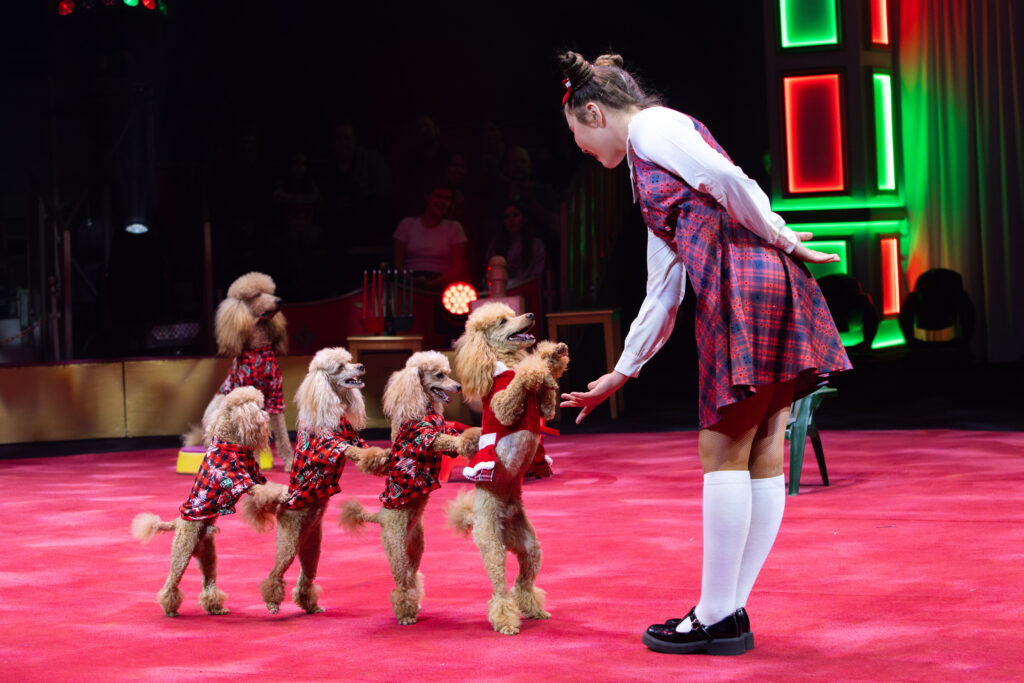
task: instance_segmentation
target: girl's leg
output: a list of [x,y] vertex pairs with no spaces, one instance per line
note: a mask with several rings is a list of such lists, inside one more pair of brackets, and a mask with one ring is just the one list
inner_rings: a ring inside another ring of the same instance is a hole
[[788,420],[793,391],[793,382],[786,382],[775,385],[766,417],[759,426],[753,441],[750,457],[751,495],[751,517],[748,535],[741,562],[736,590],[736,608],[745,607],[748,596],[773,545],[782,521],[785,504],[785,481],[783,470],[785,431]]
[[[703,555],[701,596],[695,612],[697,619],[705,625],[715,624],[736,611],[736,592],[739,570],[750,524],[751,496],[749,462],[753,441],[770,402],[771,392],[759,390],[754,396],[722,409],[720,422],[699,432],[698,447],[704,472],[703,505]],[[677,627],[677,631],[684,632],[691,629],[691,622],[685,619]]]

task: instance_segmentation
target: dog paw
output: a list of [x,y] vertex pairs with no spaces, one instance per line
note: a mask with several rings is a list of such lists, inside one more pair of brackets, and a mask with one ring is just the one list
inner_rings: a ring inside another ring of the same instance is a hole
[[399,625],[412,625],[417,623],[417,618],[413,616],[411,617],[402,617],[397,620]]
[[279,614],[279,604],[277,603],[267,602],[266,605],[268,612],[272,614]]

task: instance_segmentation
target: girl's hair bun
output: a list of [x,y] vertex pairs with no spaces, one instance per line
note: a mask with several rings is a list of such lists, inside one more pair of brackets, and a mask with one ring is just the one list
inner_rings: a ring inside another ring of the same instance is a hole
[[598,57],[594,60],[594,66],[612,66],[622,68],[623,66],[623,58],[617,54],[605,54]]
[[577,52],[568,51],[559,56],[559,62],[562,70],[565,76],[570,82],[574,90],[579,88],[593,77],[593,66]]

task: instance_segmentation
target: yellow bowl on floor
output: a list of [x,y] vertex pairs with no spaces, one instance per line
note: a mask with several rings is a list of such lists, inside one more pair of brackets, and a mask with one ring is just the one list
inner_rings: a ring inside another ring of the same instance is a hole
[[183,447],[179,452],[177,460],[176,471],[179,474],[196,474],[199,470],[206,452],[205,448],[200,445],[195,447]]
[[[199,470],[206,452],[205,447],[184,447],[179,451],[176,468],[176,472],[180,474],[196,474]],[[271,449],[267,448],[259,452],[258,461],[259,467],[263,470],[271,469],[273,465],[273,455]]]

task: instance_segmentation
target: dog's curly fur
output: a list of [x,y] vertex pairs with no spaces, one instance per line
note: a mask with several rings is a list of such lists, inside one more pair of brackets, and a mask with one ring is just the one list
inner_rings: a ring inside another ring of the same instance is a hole
[[[261,594],[269,612],[276,614],[285,595],[284,574],[298,554],[301,571],[292,597],[295,603],[311,614],[325,611],[317,604],[321,589],[314,584],[321,551],[322,521],[329,499],[324,499],[301,508],[261,507],[257,500],[247,500],[243,508],[246,519],[255,529],[268,528],[267,517],[275,511],[278,519],[276,542],[275,566],[261,585]],[[358,431],[366,426],[366,414],[362,394],[364,366],[353,362],[350,352],[341,347],[321,349],[310,362],[308,372],[296,394],[300,427],[313,432],[329,432],[337,429],[343,416]],[[348,446],[343,455],[352,462],[387,457],[387,450],[377,447]]]
[[[522,504],[522,479],[537,449],[540,435],[525,429],[501,437],[494,446],[498,457],[492,482],[476,482],[474,492],[460,494],[448,507],[448,523],[466,536],[471,532],[481,554],[494,590],[488,604],[488,619],[496,631],[509,635],[519,633],[522,617],[544,619],[551,617],[544,609],[544,592],[534,585],[542,560],[541,547]],[[455,370],[463,381],[463,394],[467,399],[484,398],[492,391],[496,364],[500,361],[516,371],[510,386],[492,396],[489,407],[502,424],[513,426],[523,414],[528,393],[537,392],[542,418],[551,419],[555,414],[558,392],[557,379],[568,365],[567,346],[544,341],[532,355],[526,351],[535,341],[527,332],[533,323],[533,314],[517,316],[509,306],[493,302],[480,307],[469,316],[464,333],[456,342]],[[512,592],[508,590],[505,570],[506,556],[511,551],[516,555],[520,569]]]
[[[168,522],[161,521],[154,513],[140,513],[132,521],[132,535],[145,544],[158,532],[174,531],[170,571],[164,586],[158,594],[158,601],[167,617],[176,617],[184,596],[178,586],[191,557],[196,556],[203,578],[203,587],[199,603],[209,614],[228,614],[223,605],[226,595],[216,587],[217,561],[214,538],[217,528],[214,524],[215,518],[197,521],[181,518]],[[254,387],[239,387],[224,397],[212,414],[207,427],[207,436],[231,443],[250,447],[256,452],[265,447],[269,436],[268,417],[263,408],[263,395]],[[280,484],[268,483],[251,487],[247,493],[260,500],[279,504],[288,498],[287,488]]]
[[[275,295],[276,287],[272,278],[264,273],[251,272],[237,278],[229,287],[226,297],[218,306],[215,317],[215,334],[219,355],[226,357],[236,357],[248,348],[271,345],[275,355],[285,355],[288,349],[285,316],[279,311],[283,300]],[[278,455],[284,463],[286,472],[290,469],[292,453],[287,429],[283,413],[270,416],[275,445]],[[211,400],[205,409],[201,427],[195,427],[181,437],[184,446],[195,446],[200,444],[210,417],[224,396],[218,393]]]
[[[349,531],[358,531],[367,522],[380,524],[382,543],[391,568],[396,587],[391,592],[392,609],[400,625],[415,624],[423,595],[423,577],[419,570],[424,547],[423,514],[429,495],[419,495],[402,507],[393,509],[383,507],[372,515],[356,500],[346,501],[338,522]],[[413,353],[403,369],[392,374],[385,388],[382,411],[390,419],[392,440],[396,437],[402,425],[410,420],[420,420],[432,410],[440,414],[450,399],[448,394],[460,391],[460,385],[449,377],[450,366],[446,357],[435,351]],[[470,428],[457,437],[446,434],[437,435],[431,449],[448,454],[470,455],[477,450],[479,428]],[[368,454],[359,463],[359,469],[365,473],[384,475],[391,464],[389,460]]]

